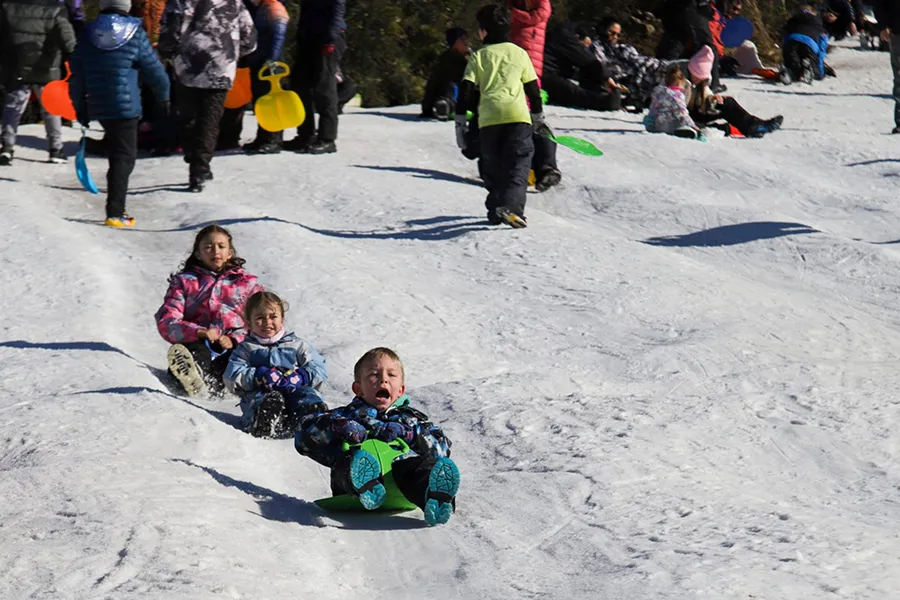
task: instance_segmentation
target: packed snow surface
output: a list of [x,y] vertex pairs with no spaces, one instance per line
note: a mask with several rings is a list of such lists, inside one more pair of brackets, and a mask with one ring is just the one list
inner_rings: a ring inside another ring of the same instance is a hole
[[[200,195],[186,192],[187,168],[180,156],[138,160],[127,205],[138,226],[129,231],[100,227],[105,197],[81,190],[71,165],[48,165],[41,126],[22,126],[15,164],[0,171],[0,366],[0,599],[448,599],[753,600],[895,599],[900,589],[900,375],[900,193],[900,139],[892,135],[889,55],[844,47],[829,59],[840,76],[809,86],[779,86],[752,79],[728,80],[729,93],[762,118],[784,114],[784,129],[760,140],[711,139],[707,144],[645,133],[638,115],[547,108],[555,132],[588,138],[606,153],[599,159],[558,149],[563,185],[528,197],[527,230],[487,226],[476,166],[455,148],[452,123],[421,122],[415,106],[354,111],[341,116],[337,155],[216,156],[215,181]],[[288,440],[257,440],[238,430],[236,399],[188,399],[171,392],[165,373],[166,346],[152,321],[171,274],[187,255],[197,229],[215,221],[230,229],[248,270],[289,301],[288,326],[325,354],[331,378],[324,393],[331,406],[349,402],[353,363],[365,350],[382,344],[396,349],[405,361],[412,401],[446,429],[463,476],[457,512],[446,527],[426,528],[419,513],[328,516],[311,502],[329,493],[327,470],[298,455]],[[105,188],[105,159],[87,161],[100,187]],[[66,130],[67,150],[74,154],[77,131]],[[244,142],[256,128],[248,114]]]

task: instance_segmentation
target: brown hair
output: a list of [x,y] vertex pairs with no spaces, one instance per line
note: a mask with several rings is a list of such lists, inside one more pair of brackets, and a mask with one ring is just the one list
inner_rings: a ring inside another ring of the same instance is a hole
[[229,231],[222,227],[216,224],[212,224],[205,227],[199,231],[195,237],[194,243],[189,257],[180,265],[178,272],[188,271],[198,267],[204,268],[202,263],[197,256],[200,247],[203,241],[211,234],[218,233],[225,235],[228,239],[229,245],[232,251],[232,257],[223,266],[222,271],[232,268],[240,268],[245,264],[245,260],[239,257],[233,243],[233,238]]
[[685,80],[685,77],[683,72],[679,66],[674,66],[666,75],[666,86],[681,86]]
[[275,293],[266,291],[255,292],[246,302],[244,309],[244,318],[248,328],[251,321],[251,316],[255,310],[271,305],[278,306],[283,317],[289,308],[289,305],[277,295]]
[[394,361],[399,365],[401,372],[401,376],[405,382],[405,372],[403,364],[397,353],[390,349],[385,347],[377,347],[366,352],[357,362],[354,367],[354,381],[358,383],[362,378],[362,372],[369,363],[380,358],[385,357]]

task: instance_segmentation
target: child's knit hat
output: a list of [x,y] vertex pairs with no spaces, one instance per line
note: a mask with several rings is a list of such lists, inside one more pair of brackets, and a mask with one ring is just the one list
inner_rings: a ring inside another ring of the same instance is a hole
[[466,30],[460,27],[454,27],[446,30],[445,34],[448,47],[452,47],[460,38],[469,38]]
[[713,51],[709,46],[705,45],[691,58],[688,65],[688,69],[691,74],[698,79],[703,80],[710,79],[711,77],[714,60],[714,55]]
[[104,10],[117,10],[126,13],[130,13],[132,6],[132,0],[100,0],[99,6],[101,11]]

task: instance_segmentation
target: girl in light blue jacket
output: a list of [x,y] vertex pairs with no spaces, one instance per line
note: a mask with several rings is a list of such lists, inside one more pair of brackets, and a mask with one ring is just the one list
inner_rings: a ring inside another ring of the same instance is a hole
[[305,341],[284,330],[284,314],[287,309],[285,302],[272,292],[257,292],[248,299],[245,308],[245,317],[250,333],[231,354],[223,379],[228,389],[241,397],[242,428],[255,437],[280,437],[292,435],[302,416],[328,410],[318,390],[327,379],[325,359]]

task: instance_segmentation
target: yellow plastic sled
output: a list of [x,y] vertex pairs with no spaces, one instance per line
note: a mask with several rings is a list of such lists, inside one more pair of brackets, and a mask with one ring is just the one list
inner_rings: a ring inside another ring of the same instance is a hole
[[[304,107],[299,97],[295,92],[288,90],[283,90],[281,86],[281,79],[290,74],[290,68],[284,62],[276,62],[274,65],[285,72],[275,73],[266,65],[261,68],[258,74],[260,80],[269,81],[272,87],[268,93],[258,99],[255,105],[255,114],[260,127],[271,132],[277,132],[296,127],[302,124],[306,118]],[[268,70],[268,75],[263,74]]]

